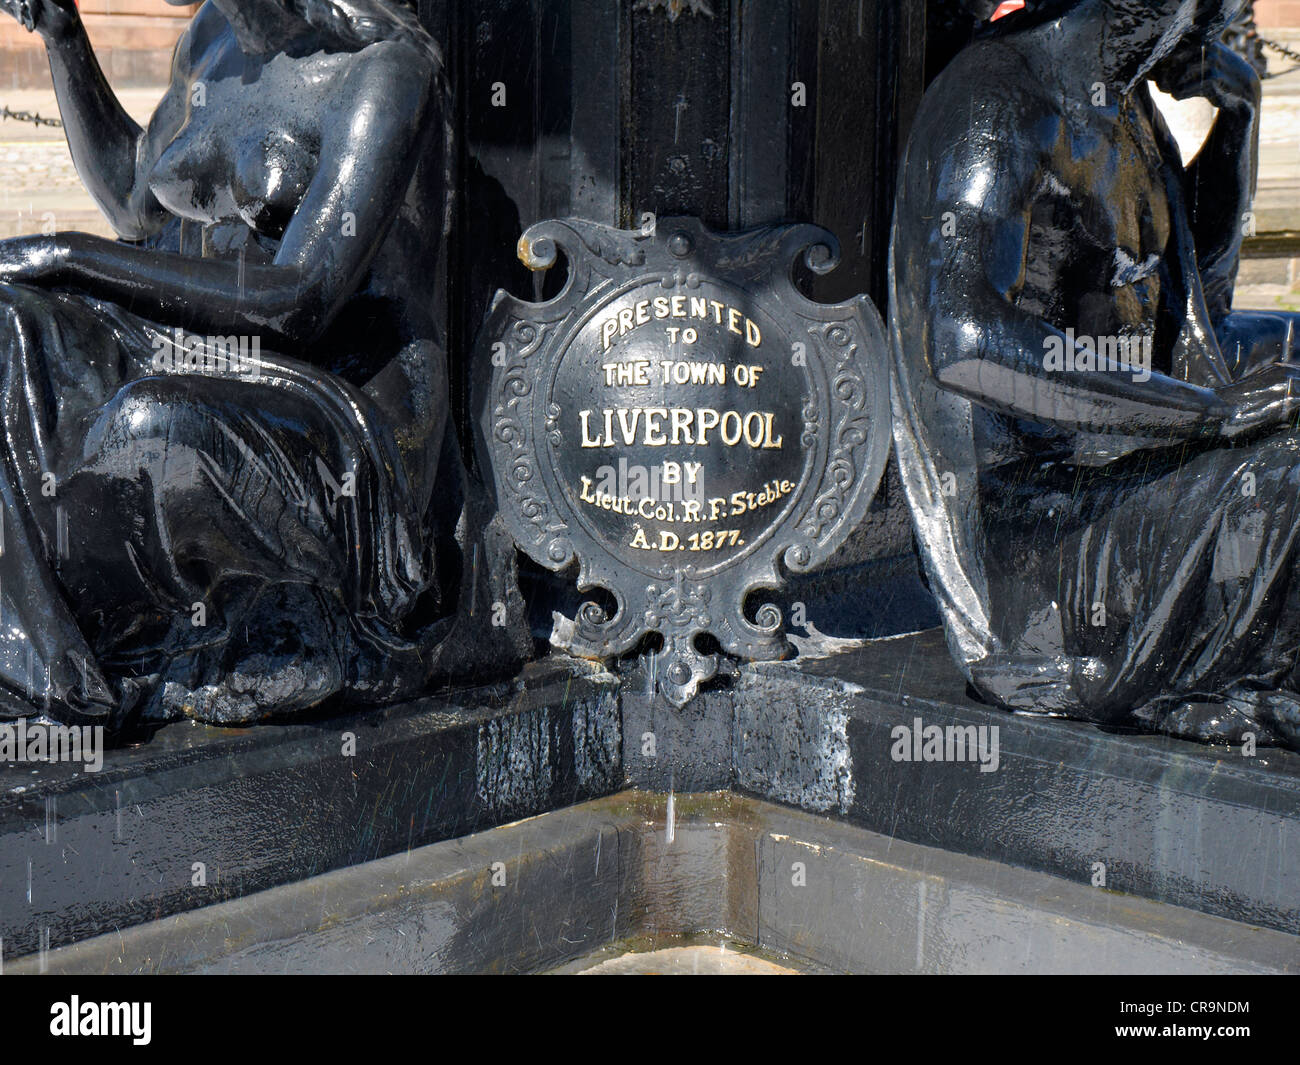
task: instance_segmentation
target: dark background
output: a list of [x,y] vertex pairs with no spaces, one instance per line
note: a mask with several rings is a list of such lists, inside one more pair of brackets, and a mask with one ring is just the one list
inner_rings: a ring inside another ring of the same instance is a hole
[[[523,228],[546,217],[578,216],[621,227],[639,226],[642,213],[695,215],[714,228],[732,230],[785,221],[813,221],[833,231],[842,243],[843,265],[811,287],[818,298],[833,302],[865,291],[883,308],[888,231],[898,157],[924,85],[970,33],[953,0],[684,0],[677,15],[668,0],[421,0],[421,14],[445,47],[459,134],[460,208],[451,259],[452,351],[464,351],[498,285],[532,297],[534,281],[515,258],[515,243]],[[796,81],[806,87],[806,105],[791,104]],[[505,86],[506,106],[492,106],[493,87]]]
[[[714,228],[733,230],[780,222],[811,221],[832,230],[841,244],[842,264],[827,277],[806,280],[809,295],[831,303],[866,292],[884,315],[890,218],[899,156],[925,84],[970,36],[971,23],[954,0],[685,0],[678,9],[661,0],[420,0],[421,16],[445,48],[458,136],[458,210],[448,258],[449,344],[453,357],[453,398],[465,453],[471,456],[465,354],[498,286],[530,299],[557,288],[561,277],[535,278],[515,258],[516,241],[528,224],[551,217],[578,216],[626,228],[639,225],[643,213],[695,215]],[[861,579],[895,588],[900,572],[916,600],[910,524],[892,462],[870,515],[830,569],[842,583],[845,569],[874,568]],[[903,625],[882,619],[879,602],[871,607],[873,634]],[[506,106],[492,106],[496,84],[505,88]],[[793,105],[795,82],[804,85],[805,106]],[[797,593],[811,603],[815,588]]]

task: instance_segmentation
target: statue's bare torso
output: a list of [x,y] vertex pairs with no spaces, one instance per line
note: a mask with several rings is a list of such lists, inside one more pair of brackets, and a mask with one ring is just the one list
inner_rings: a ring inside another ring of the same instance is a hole
[[[354,51],[324,49],[314,34],[267,56],[247,55],[225,17],[213,4],[206,4],[192,21],[176,47],[170,84],[146,128],[139,164],[144,183],[166,215],[154,211],[148,225],[156,231],[172,216],[205,229],[204,254],[218,254],[233,246],[246,252],[259,246],[237,236],[255,234],[268,257],[303,204],[341,125],[364,122],[367,111],[390,105],[383,91],[386,68],[401,68],[400,46],[384,40]],[[428,290],[420,285],[422,270],[412,276],[411,263],[436,250],[442,239],[439,205],[420,201],[428,189],[411,188],[369,266],[368,289],[428,300]],[[355,233],[355,205],[336,203],[330,219],[340,240],[368,236]],[[437,138],[424,138],[419,148],[440,147]]]

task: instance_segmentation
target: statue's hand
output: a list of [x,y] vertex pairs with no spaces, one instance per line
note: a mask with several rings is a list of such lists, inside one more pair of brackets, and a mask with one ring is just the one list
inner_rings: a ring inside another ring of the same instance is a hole
[[48,279],[63,265],[65,258],[62,244],[57,237],[44,235],[33,235],[0,240],[0,283],[30,283]]
[[0,0],[0,9],[17,19],[25,28],[40,35],[47,42],[58,40],[72,30],[79,23],[79,14],[74,0]]
[[1160,89],[1179,100],[1201,97],[1218,107],[1230,111],[1257,110],[1261,99],[1261,84],[1258,74],[1248,61],[1221,41],[1206,46],[1190,41],[1181,45],[1153,71],[1153,77]]
[[1228,439],[1234,439],[1257,430],[1277,426],[1295,417],[1300,411],[1300,367],[1287,364],[1274,364],[1215,391],[1228,407],[1228,413],[1221,426],[1221,434]]

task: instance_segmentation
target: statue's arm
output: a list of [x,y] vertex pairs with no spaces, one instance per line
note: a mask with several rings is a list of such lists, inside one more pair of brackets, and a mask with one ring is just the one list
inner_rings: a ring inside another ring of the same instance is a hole
[[[940,386],[996,411],[1075,430],[1177,441],[1244,431],[1277,416],[1279,403],[1292,410],[1288,383],[1271,382],[1263,395],[1243,398],[1231,392],[1203,388],[1154,372],[1145,381],[1119,369],[1077,370],[1068,335],[1017,304],[1026,279],[1030,216],[1036,191],[1045,182],[1041,156],[1020,136],[992,132],[968,131],[951,137],[933,136],[928,143],[951,149],[907,164],[905,203],[923,189],[924,207],[900,210],[898,239],[904,261],[896,260],[896,300],[908,332],[910,316],[923,325],[933,378]],[[1103,291],[1111,279],[1098,276],[1094,286]]]
[[359,65],[342,90],[351,105],[340,108],[323,136],[319,169],[286,230],[273,263],[259,265],[193,257],[114,242],[71,232],[26,245],[28,265],[15,265],[0,254],[0,280],[39,280],[42,284],[69,287],[123,305],[165,323],[225,335],[240,329],[300,348],[324,331],[337,309],[356,288],[384,240],[404,198],[425,138],[436,123],[423,122],[432,92],[429,63],[409,45],[389,42],[371,46],[368,63]]
[[21,5],[14,0],[0,0],[0,5],[43,39],[69,148],[80,178],[116,232],[125,239],[141,239],[157,229],[167,215],[137,174],[145,133],[123,109],[103,74],[73,0],[27,0]]
[[[1231,411],[1217,393],[1155,372],[1139,383],[1131,372],[1049,369],[1045,365],[1049,344],[1066,353],[1070,347],[1070,338],[1050,325],[1009,305],[994,314],[937,313],[932,325],[934,350],[945,352],[933,376],[940,385],[986,407],[1014,416],[1055,425],[1065,429],[1176,441],[1218,436]],[[1063,356],[1062,366],[1071,366],[1075,359]]]
[[1178,50],[1159,70],[1158,84],[1176,98],[1204,97],[1219,109],[1209,134],[1199,153],[1186,168],[1184,183],[1199,270],[1211,313],[1216,319],[1230,309],[1238,262],[1249,224],[1258,173],[1259,114],[1262,92],[1259,77],[1248,61],[1220,42],[1205,49]]

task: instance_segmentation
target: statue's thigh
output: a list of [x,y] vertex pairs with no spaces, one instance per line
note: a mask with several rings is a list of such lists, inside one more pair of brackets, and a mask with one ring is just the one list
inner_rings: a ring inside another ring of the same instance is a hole
[[287,570],[325,580],[343,571],[346,553],[338,536],[337,485],[358,462],[353,444],[318,404],[276,385],[177,375],[138,380],[125,385],[103,409],[84,442],[82,457],[68,480],[93,482],[100,489],[87,494],[103,506],[115,499],[118,525],[129,530],[136,552],[152,560],[151,570],[176,573],[191,562],[210,570],[277,575]]

